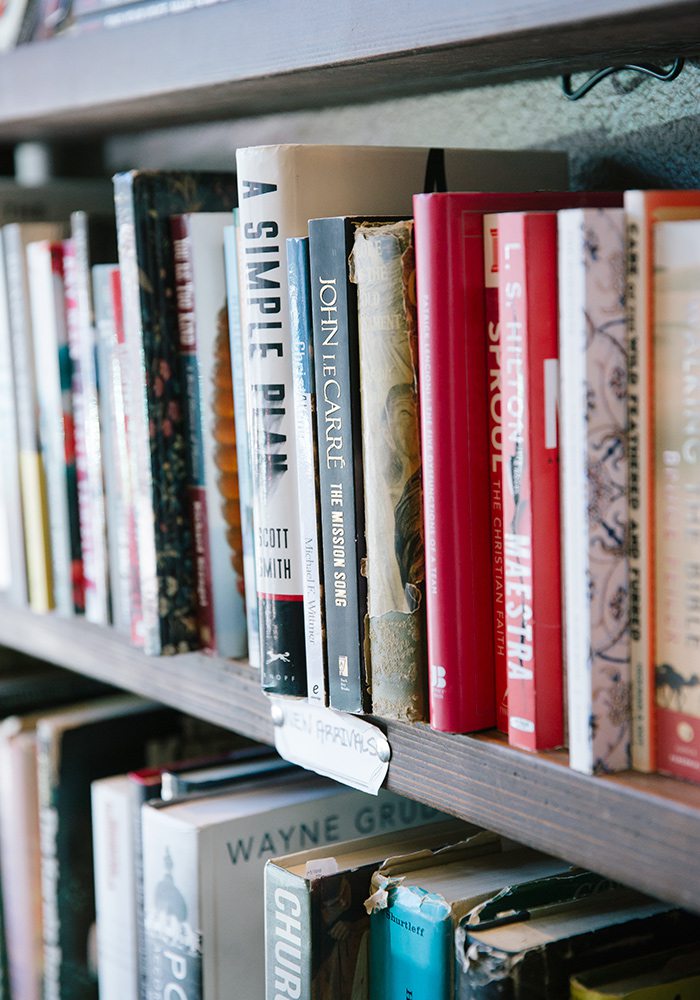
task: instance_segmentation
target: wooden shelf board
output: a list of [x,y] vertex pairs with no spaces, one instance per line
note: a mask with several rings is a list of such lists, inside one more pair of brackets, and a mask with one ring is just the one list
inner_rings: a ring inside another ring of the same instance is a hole
[[[565,753],[531,755],[512,749],[496,734],[457,736],[434,733],[429,727],[376,720],[386,732],[393,752],[387,783],[393,790],[639,888],[700,912],[700,788],[655,775],[630,774],[593,778],[568,770]],[[0,644],[158,700],[256,739],[274,741],[268,701],[259,688],[258,676],[248,665],[195,653],[167,658],[150,658],[132,647],[113,630],[53,616],[41,616],[0,603]]]
[[230,0],[224,3],[122,27],[64,36],[18,48],[0,57],[0,136],[3,140],[132,130],[153,125],[226,118],[299,108],[316,107],[486,83],[510,77],[605,65],[629,58],[659,58],[700,52],[697,7],[693,0],[589,0],[583,7],[555,0],[470,0],[443,0],[431,6],[417,0],[397,4],[361,0],[341,5],[332,0]]

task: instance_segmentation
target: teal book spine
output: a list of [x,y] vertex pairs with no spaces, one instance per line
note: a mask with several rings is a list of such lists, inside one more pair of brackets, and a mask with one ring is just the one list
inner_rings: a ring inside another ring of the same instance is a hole
[[370,921],[370,1000],[452,1000],[454,951],[453,946],[453,925],[450,908],[442,897],[413,886],[399,887],[388,889],[388,906],[373,911]]

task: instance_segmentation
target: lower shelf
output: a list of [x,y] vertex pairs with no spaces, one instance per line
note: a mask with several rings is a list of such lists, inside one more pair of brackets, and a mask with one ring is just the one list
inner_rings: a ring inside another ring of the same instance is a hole
[[[675,903],[700,912],[700,788],[656,775],[635,774],[592,778],[570,771],[564,753],[532,755],[512,749],[497,735],[456,736],[435,733],[426,726],[379,721],[393,749],[387,784],[392,790],[441,809]],[[0,603],[0,644],[163,702],[258,740],[274,741],[268,701],[260,690],[257,674],[245,664],[194,653],[168,658],[150,658],[132,647],[112,629],[96,627],[85,622],[38,615]]]

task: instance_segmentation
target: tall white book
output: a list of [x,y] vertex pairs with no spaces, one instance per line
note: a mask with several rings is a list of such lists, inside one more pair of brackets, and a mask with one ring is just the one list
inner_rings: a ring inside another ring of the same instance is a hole
[[624,212],[620,209],[572,209],[558,212],[560,314],[560,392],[562,540],[565,619],[565,666],[567,681],[570,767],[586,773],[619,771],[629,768],[631,738],[628,581],[627,404],[628,351],[625,306],[625,245]]
[[287,284],[287,238],[306,236],[308,219],[334,215],[412,214],[412,194],[428,189],[505,190],[567,186],[567,159],[552,153],[339,146],[282,145],[244,148],[236,152],[241,235],[242,315],[249,360],[249,408],[254,422],[251,430],[258,599],[260,614],[263,689],[273,692],[297,695],[306,694],[302,553],[299,524],[293,383],[292,345]]
[[190,1000],[255,1000],[264,996],[265,974],[264,917],[264,864],[268,858],[287,852],[339,842],[356,836],[423,824],[428,818],[423,807],[384,790],[375,798],[307,773],[291,780],[248,785],[230,794],[166,803],[148,803],[143,808],[143,872],[147,950],[147,996],[185,996]]

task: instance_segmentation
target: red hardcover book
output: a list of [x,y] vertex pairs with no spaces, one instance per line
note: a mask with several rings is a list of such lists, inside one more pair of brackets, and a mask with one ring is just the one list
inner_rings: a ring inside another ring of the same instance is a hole
[[529,750],[551,749],[563,744],[563,687],[558,424],[558,334],[557,229],[556,212],[500,214],[498,222],[499,313],[501,333],[502,495],[504,531],[504,578],[508,689],[508,732],[510,744]]
[[534,209],[551,210],[585,204],[621,205],[622,194],[547,192],[515,193],[425,193],[414,197],[422,444],[423,455],[428,637],[431,725],[440,731],[465,732],[492,727],[496,721],[489,483],[489,411],[485,328],[483,214]]

